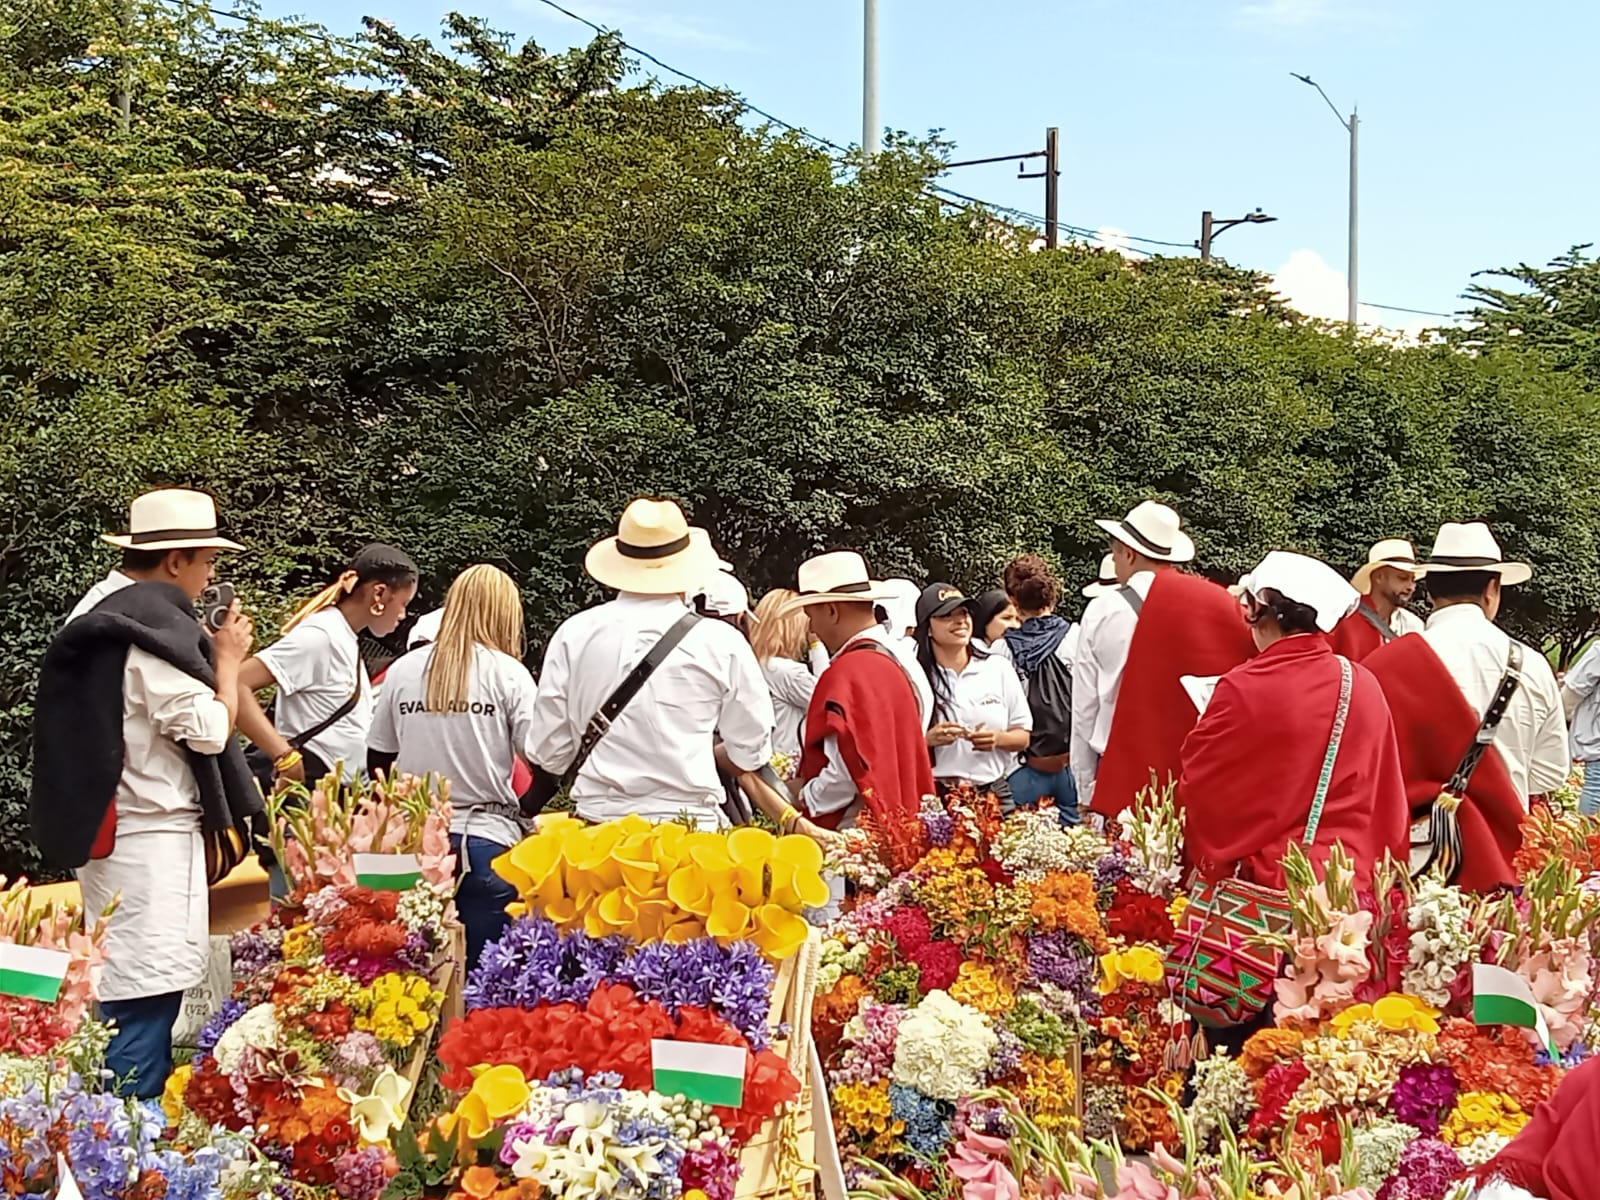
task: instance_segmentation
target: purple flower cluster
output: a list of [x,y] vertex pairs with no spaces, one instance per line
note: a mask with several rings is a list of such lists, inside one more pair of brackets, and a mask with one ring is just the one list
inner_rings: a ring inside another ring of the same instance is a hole
[[1084,1014],[1095,1012],[1098,999],[1099,963],[1093,952],[1081,938],[1064,930],[1058,930],[1030,937],[1026,953],[1029,969],[1036,980],[1054,984],[1078,1000]]
[[746,1037],[757,1052],[768,1045],[767,1020],[776,971],[748,941],[724,946],[707,937],[680,944],[659,942],[633,947],[623,938],[594,939],[578,930],[563,934],[545,917],[529,917],[515,922],[500,940],[486,947],[465,988],[465,999],[468,1009],[499,1007],[529,1008],[541,1003],[586,1003],[596,988],[608,984],[628,984],[643,1000],[660,1002],[674,1016],[683,1007],[711,1008]]
[[1000,1025],[995,1031],[998,1038],[998,1044],[992,1056],[986,1072],[987,1077],[991,1082],[999,1080],[1016,1071],[1020,1068],[1025,1048],[1020,1039],[1009,1029]]
[[1466,1167],[1454,1149],[1436,1138],[1423,1138],[1409,1144],[1403,1152],[1395,1172],[1379,1191],[1377,1200],[1442,1200]]
[[230,940],[233,974],[236,979],[248,978],[262,973],[269,967],[282,961],[281,944],[281,930],[252,930],[236,932]]
[[384,1152],[375,1146],[361,1150],[346,1151],[334,1162],[334,1191],[341,1200],[378,1200],[388,1183]]
[[953,839],[954,821],[949,812],[942,809],[938,811],[923,811],[918,814],[927,834],[930,844],[934,847],[948,847]]
[[1097,892],[1106,892],[1114,888],[1117,883],[1130,877],[1128,860],[1120,850],[1120,842],[1118,850],[1101,857],[1095,866],[1093,874],[1094,884]]
[[903,1006],[882,1004],[869,999],[863,1001],[859,1015],[847,1028],[850,1036],[850,1044],[843,1054],[835,1078],[840,1082],[871,1083],[891,1075],[899,1025],[906,1011]]
[[742,1173],[743,1165],[739,1156],[730,1151],[724,1143],[716,1141],[706,1141],[699,1150],[688,1150],[678,1168],[686,1187],[691,1182],[707,1194],[708,1200],[734,1200],[735,1186]]
[[88,1093],[77,1091],[67,1096],[61,1110],[61,1117],[67,1128],[67,1159],[85,1200],[119,1200],[141,1161],[147,1158],[160,1131],[152,1121],[141,1121],[135,1124],[124,1100],[107,1093]]
[[227,999],[217,1012],[213,1013],[203,1025],[197,1039],[197,1050],[193,1060],[196,1066],[213,1051],[222,1034],[245,1014],[247,1007],[243,1001],[235,999]]
[[1458,1090],[1458,1081],[1452,1068],[1447,1065],[1422,1063],[1406,1066],[1401,1070],[1391,1096],[1390,1108],[1398,1120],[1416,1127],[1428,1138],[1437,1135],[1443,1118],[1454,1105]]

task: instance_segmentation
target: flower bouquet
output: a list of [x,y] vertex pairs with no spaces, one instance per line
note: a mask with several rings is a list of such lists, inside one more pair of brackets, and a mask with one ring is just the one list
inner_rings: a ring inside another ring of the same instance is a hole
[[449,808],[446,789],[426,781],[400,777],[344,786],[325,779],[296,806],[275,801],[275,841],[292,887],[288,902],[275,908],[268,922],[233,936],[234,994],[202,1029],[193,1062],[177,1069],[168,1089],[176,1122],[191,1116],[224,1130],[252,1130],[258,1145],[300,1185],[336,1189],[343,1200],[377,1200],[393,1170],[388,1139],[406,1116],[462,957],[460,930],[453,920],[453,862],[448,852]]
[[61,901],[40,903],[24,878],[7,886],[0,876],[0,1055],[51,1056],[78,1030],[89,1011],[104,954],[105,935],[115,906],[91,920],[79,906]]
[[495,869],[520,889],[519,914],[502,938],[486,947],[464,990],[467,1014],[447,1029],[438,1047],[442,1084],[461,1096],[450,1114],[397,1142],[400,1169],[391,1196],[524,1196],[543,1188],[577,1200],[604,1195],[664,1200],[696,1190],[715,1200],[800,1184],[809,1158],[807,1077],[809,1008],[817,944],[799,913],[828,896],[815,843],[747,828],[714,835],[632,818],[593,827],[557,816],[495,862]]

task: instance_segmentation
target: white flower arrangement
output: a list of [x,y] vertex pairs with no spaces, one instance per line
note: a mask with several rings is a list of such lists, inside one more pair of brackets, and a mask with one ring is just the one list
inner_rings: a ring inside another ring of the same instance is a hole
[[1462,892],[1431,876],[1419,882],[1407,910],[1406,919],[1411,932],[1407,960],[1402,977],[1402,990],[1435,1007],[1444,1008],[1451,1000],[1451,987],[1478,951],[1478,939],[1470,929],[1471,905]]
[[898,1025],[892,1081],[915,1089],[924,1095],[953,1102],[977,1090],[999,1042],[989,1017],[937,990],[929,993]]

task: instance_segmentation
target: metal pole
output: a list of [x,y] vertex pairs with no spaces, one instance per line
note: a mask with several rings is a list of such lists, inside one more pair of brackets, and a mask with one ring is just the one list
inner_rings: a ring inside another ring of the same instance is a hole
[[864,0],[863,79],[863,115],[862,148],[864,162],[870,162],[879,150],[881,131],[878,106],[878,0]]
[[1048,127],[1046,131],[1045,158],[1045,240],[1047,249],[1057,249],[1059,241],[1058,229],[1059,201],[1059,131],[1057,127]]
[[1202,212],[1201,235],[1199,245],[1201,261],[1209,261],[1211,256],[1211,245],[1213,233],[1213,214],[1210,210]]
[[133,34],[134,12],[134,0],[123,0],[121,30],[122,49],[121,80],[117,99],[119,131],[126,136],[131,131],[131,99],[133,68],[132,57],[129,47]]
[[1349,179],[1348,281],[1348,306],[1347,319],[1352,332],[1357,328],[1358,292],[1358,138],[1359,118],[1353,110],[1348,121],[1350,148]]

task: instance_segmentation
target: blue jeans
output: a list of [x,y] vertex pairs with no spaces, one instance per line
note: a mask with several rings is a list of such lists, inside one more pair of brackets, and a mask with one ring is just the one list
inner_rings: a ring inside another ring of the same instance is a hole
[[1074,826],[1080,823],[1077,788],[1069,767],[1053,774],[1046,774],[1024,764],[1009,776],[1013,803],[1016,808],[1034,808],[1044,797],[1052,798],[1057,808],[1060,822],[1064,826]]
[[484,947],[499,938],[511,924],[505,911],[506,906],[519,898],[516,889],[493,871],[490,865],[493,859],[509,848],[487,838],[451,834],[450,843],[458,863],[457,911],[466,933],[468,970],[475,968]]
[[115,1022],[116,1030],[106,1053],[106,1065],[112,1075],[117,1094],[142,1100],[160,1098],[173,1067],[172,1042],[173,1030],[181,1009],[183,992],[172,992],[126,1000],[100,1002],[99,1007],[103,1019]]
[[1586,816],[1600,815],[1600,760],[1591,760],[1584,763],[1583,782],[1579,798],[1579,813]]

